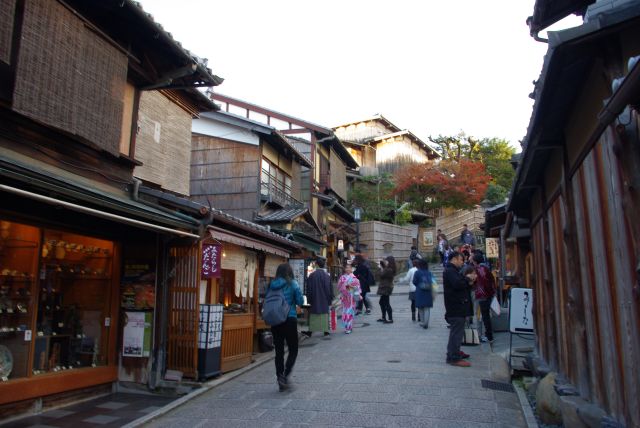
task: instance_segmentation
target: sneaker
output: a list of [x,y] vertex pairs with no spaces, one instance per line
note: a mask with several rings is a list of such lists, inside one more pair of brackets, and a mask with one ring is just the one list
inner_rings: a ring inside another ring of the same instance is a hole
[[366,315],[370,315],[371,313],[371,309],[367,309],[365,313]]
[[279,391],[282,391],[280,392],[287,390],[289,387],[287,382],[287,378],[283,375],[278,375],[277,380],[277,382],[279,387]]
[[310,331],[303,331],[300,333],[307,337],[311,337],[312,336],[312,332]]
[[461,351],[460,350],[458,354],[460,358],[465,359],[469,358],[470,356],[471,355],[464,353],[466,352]]
[[484,343],[488,342],[488,341],[487,337],[483,335],[482,337],[481,335],[480,342]]
[[390,324],[393,323],[393,320],[391,319],[390,320],[386,320],[382,321],[386,324]]
[[472,364],[467,361],[460,359],[456,360],[449,360],[448,359],[447,364],[454,366],[461,367],[470,367],[471,365]]
[[355,314],[355,316],[357,316],[361,314],[363,312],[360,311],[356,311]]
[[353,332],[351,330],[347,330],[346,332],[345,330],[345,334],[350,334]]
[[386,319],[382,318],[378,319],[377,322],[379,322],[386,323]]
[[330,333],[328,332],[324,332],[324,335],[325,337],[330,335]]

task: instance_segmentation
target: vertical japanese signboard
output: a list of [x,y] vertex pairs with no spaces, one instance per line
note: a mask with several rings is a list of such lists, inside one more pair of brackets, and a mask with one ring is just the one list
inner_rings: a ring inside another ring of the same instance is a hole
[[222,246],[218,244],[203,244],[202,249],[202,278],[217,278],[221,276],[221,260]]
[[532,313],[533,303],[533,290],[524,288],[511,288],[510,295],[510,306],[509,317],[510,333],[534,333],[534,326]]
[[485,252],[487,258],[498,258],[499,256],[499,239],[497,238],[485,238],[486,250]]

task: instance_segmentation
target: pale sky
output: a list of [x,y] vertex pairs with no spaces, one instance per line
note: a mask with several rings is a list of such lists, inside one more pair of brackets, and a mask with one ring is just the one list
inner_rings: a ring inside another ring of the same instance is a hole
[[[520,151],[518,141],[524,138],[534,102],[528,96],[540,72],[547,45],[531,39],[525,20],[533,11],[534,0],[391,0],[242,0],[222,1],[200,0],[142,0],[143,8],[187,49],[208,60],[213,72],[226,80],[215,91],[328,127],[333,127],[380,113],[402,129],[408,129],[426,141],[429,135],[454,135],[461,131],[478,138],[489,137],[505,138]],[[581,18],[572,17],[559,26],[564,28],[581,24]]]

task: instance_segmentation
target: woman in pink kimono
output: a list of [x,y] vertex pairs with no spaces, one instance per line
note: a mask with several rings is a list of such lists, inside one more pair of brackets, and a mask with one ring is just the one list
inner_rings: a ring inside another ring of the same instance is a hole
[[361,299],[361,290],[359,281],[355,275],[353,275],[351,265],[347,264],[344,269],[344,272],[339,279],[338,284],[338,289],[342,306],[342,321],[346,334],[350,334],[352,330],[353,319],[355,314],[356,306],[357,302]]

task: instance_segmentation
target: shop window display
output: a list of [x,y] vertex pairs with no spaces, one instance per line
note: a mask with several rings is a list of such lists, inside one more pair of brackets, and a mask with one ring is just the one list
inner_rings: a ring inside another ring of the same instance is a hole
[[28,376],[28,363],[29,357],[32,319],[34,315],[33,307],[36,279],[34,274],[37,270],[38,254],[40,235],[39,229],[6,221],[0,221],[0,379],[6,380]]
[[107,343],[108,319],[110,311],[110,292],[113,246],[112,242],[79,235],[46,230],[44,233],[41,254],[40,277],[40,285],[34,343],[33,374],[72,369],[76,367],[93,367],[107,364]]

